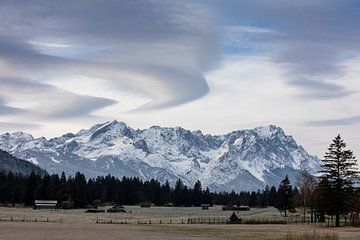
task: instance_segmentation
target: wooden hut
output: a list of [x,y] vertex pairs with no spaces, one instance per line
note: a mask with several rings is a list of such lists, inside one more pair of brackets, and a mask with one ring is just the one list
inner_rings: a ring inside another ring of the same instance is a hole
[[233,212],[229,219],[230,221],[230,223],[241,223],[241,219],[239,214],[235,212]]
[[56,210],[57,208],[57,200],[35,200],[34,209],[43,209]]
[[111,208],[107,209],[107,212],[115,213],[122,212],[126,212],[124,207],[120,205],[117,205],[113,206]]
[[204,210],[209,210],[210,204],[201,204],[201,209]]

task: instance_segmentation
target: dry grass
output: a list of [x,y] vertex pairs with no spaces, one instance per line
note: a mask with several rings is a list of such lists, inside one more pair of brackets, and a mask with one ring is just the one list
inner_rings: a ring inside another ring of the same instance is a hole
[[[32,218],[37,218],[43,220],[49,218],[50,220],[59,219],[63,221],[54,223],[50,222],[0,222],[0,239],[15,240],[33,240],[37,239],[46,240],[80,239],[89,240],[101,239],[112,240],[120,240],[124,239],[131,240],[143,239],[150,240],[154,239],[187,240],[197,239],[210,240],[214,239],[219,240],[282,240],[286,239],[293,240],[333,240],[337,239],[342,240],[360,240],[360,228],[351,227],[341,228],[321,228],[321,226],[297,224],[254,224],[225,224],[221,225],[211,224],[163,224],[157,224],[159,219],[172,219],[173,223],[180,219],[184,219],[196,217],[220,216],[229,216],[230,212],[224,212],[217,208],[212,209],[208,211],[203,211],[198,208],[156,208],[142,209],[139,207],[127,207],[133,211],[125,214],[121,213],[109,214],[94,214],[86,213],[82,210],[50,211],[36,211],[29,209],[17,208],[0,208],[0,218],[5,218],[14,217],[14,219]],[[273,214],[277,214],[271,209],[256,209],[246,213],[248,220],[266,217],[272,219]],[[131,222],[152,220],[152,224],[96,224],[96,217],[107,219],[111,219],[116,222],[126,219]]]
[[323,233],[314,230],[313,232],[301,233],[288,233],[285,237],[284,239],[289,240],[338,240],[339,238],[338,233],[337,235],[334,231],[330,233],[328,232],[321,232]]

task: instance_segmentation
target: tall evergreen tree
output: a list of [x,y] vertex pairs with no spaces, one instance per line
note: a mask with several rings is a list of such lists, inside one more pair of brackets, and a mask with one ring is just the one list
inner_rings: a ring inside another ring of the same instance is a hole
[[286,175],[284,179],[281,182],[278,189],[278,194],[277,201],[275,206],[280,212],[284,212],[286,218],[287,214],[287,211],[292,212],[294,212],[295,211],[293,199],[293,192],[292,187],[290,184],[290,182],[287,175]]
[[353,186],[358,177],[358,173],[356,161],[352,151],[346,149],[346,144],[339,134],[330,145],[323,159],[322,171],[319,172],[322,173],[321,179],[326,179],[328,186],[325,190],[320,192],[321,196],[332,201],[328,203],[328,214],[335,214],[336,220],[336,226],[340,226],[340,215],[350,211],[352,202],[354,198],[354,191]]
[[192,204],[195,206],[200,206],[202,202],[202,186],[200,181],[198,179],[194,186],[192,196]]

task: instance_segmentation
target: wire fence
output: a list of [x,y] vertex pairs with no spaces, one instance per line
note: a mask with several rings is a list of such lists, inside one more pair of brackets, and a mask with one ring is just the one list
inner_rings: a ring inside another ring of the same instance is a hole
[[[326,217],[325,221],[319,222],[312,222],[310,217],[291,216],[289,217],[252,217],[242,218],[235,222],[231,222],[229,218],[221,217],[200,217],[184,218],[142,219],[122,219],[100,218],[96,218],[95,223],[100,224],[209,224],[214,224],[218,225],[223,224],[300,224],[304,225],[305,224],[314,225],[322,227],[335,227],[335,218],[330,217]],[[0,222],[29,222],[52,223],[62,223],[64,222],[62,218],[36,217],[0,217]],[[360,219],[352,219],[342,218],[340,222],[340,226],[360,226]]]

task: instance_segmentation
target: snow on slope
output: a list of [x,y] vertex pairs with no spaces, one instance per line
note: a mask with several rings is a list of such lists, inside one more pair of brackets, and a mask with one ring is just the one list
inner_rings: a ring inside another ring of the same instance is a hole
[[86,130],[82,130],[75,134],[69,133],[59,137],[48,140],[44,138],[34,139],[31,135],[24,133],[6,133],[0,136],[0,148],[9,151],[17,157],[36,163],[49,172],[74,174],[76,171],[80,171],[89,177],[95,177],[100,174],[111,174],[119,177],[126,176],[136,176],[146,179],[155,178],[163,182],[167,180],[173,184],[179,177],[188,185],[193,185],[198,178],[203,184],[213,190],[255,190],[266,185],[277,185],[287,173],[293,181],[299,169],[306,169],[312,173],[319,168],[319,160],[314,156],[309,155],[291,136],[287,136],[281,128],[271,125],[250,130],[235,131],[221,136],[204,135],[201,131],[190,131],[179,127],[173,128],[164,128],[157,126],[142,130],[134,130],[123,123],[115,121],[98,124]]

